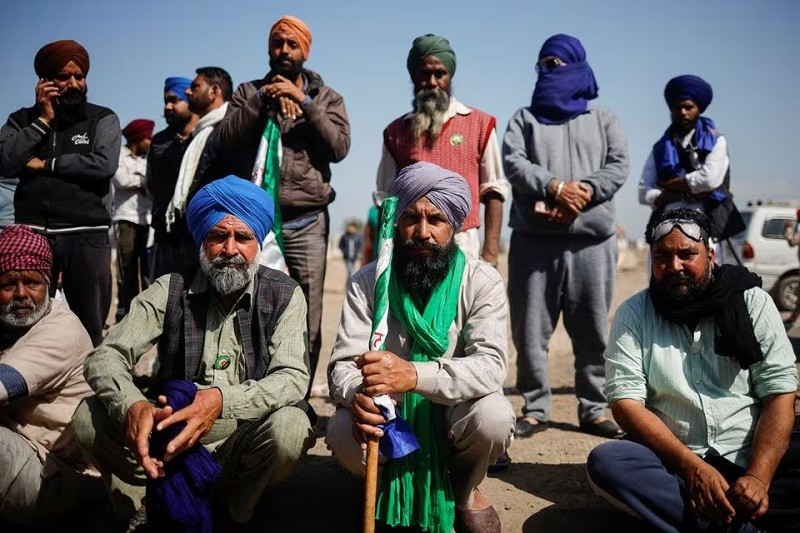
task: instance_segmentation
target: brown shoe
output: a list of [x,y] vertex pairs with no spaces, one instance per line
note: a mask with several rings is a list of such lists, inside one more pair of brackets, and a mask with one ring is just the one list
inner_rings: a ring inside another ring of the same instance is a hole
[[501,523],[498,514],[492,505],[483,509],[471,510],[467,510],[455,509],[455,521],[454,526],[456,533],[501,533]]

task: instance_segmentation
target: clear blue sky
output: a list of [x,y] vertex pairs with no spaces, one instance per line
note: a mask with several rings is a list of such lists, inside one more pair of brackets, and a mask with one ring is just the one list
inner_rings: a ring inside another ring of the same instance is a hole
[[345,217],[366,215],[380,153],[382,128],[410,108],[411,86],[404,64],[413,37],[432,32],[448,37],[458,56],[454,92],[461,101],[497,116],[500,136],[515,109],[528,104],[535,80],[534,63],[542,42],[553,33],[568,33],[581,38],[600,87],[599,98],[592,103],[612,109],[620,119],[629,141],[631,175],[616,198],[619,220],[631,236],[641,235],[649,210],[638,204],[636,189],[641,169],[651,146],[668,124],[668,113],[661,93],[668,78],[689,72],[703,77],[714,87],[714,101],[706,112],[730,141],[732,187],[740,207],[746,200],[799,198],[796,155],[800,150],[799,56],[800,2],[790,0],[761,2],[733,0],[652,2],[635,0],[573,1],[424,1],[386,2],[229,0],[225,2],[192,1],[30,0],[4,3],[0,11],[0,59],[5,77],[0,87],[0,116],[33,104],[36,79],[31,62],[39,47],[52,40],[74,38],[90,51],[89,99],[116,110],[123,125],[134,118],[152,117],[162,129],[163,78],[175,75],[193,76],[195,67],[217,65],[229,71],[236,83],[262,76],[267,71],[267,32],[274,19],[287,12],[303,18],[314,33],[308,65],[344,97],[352,126],[352,146],[348,157],[333,168],[333,184],[339,196],[331,207],[333,230],[338,232]]

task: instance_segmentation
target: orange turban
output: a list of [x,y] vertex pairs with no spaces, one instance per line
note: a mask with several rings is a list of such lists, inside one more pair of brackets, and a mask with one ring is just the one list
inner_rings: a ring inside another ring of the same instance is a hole
[[307,25],[299,18],[289,15],[284,15],[276,21],[270,29],[269,37],[270,43],[274,34],[278,32],[285,33],[291,33],[295,35],[301,48],[303,55],[303,59],[308,59],[312,38],[311,32]]
[[88,74],[90,63],[88,53],[84,47],[74,40],[60,40],[48,44],[42,47],[37,53],[34,60],[34,68],[37,76],[48,79],[52,78],[60,72],[68,62],[73,61],[82,69],[84,75]]

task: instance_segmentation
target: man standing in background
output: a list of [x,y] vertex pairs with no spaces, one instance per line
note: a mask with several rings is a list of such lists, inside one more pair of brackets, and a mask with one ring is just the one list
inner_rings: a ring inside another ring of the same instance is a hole
[[220,150],[233,159],[227,172],[260,184],[277,195],[275,236],[282,240],[282,252],[291,277],[299,283],[307,299],[309,343],[312,383],[321,347],[321,322],[329,227],[328,205],[335,200],[335,192],[331,186],[331,164],[343,160],[350,148],[350,126],[342,97],[324,83],[320,75],[303,67],[309,55],[312,38],[310,30],[302,20],[287,14],[273,24],[269,34],[269,71],[263,78],[243,83],[236,90],[231,103],[231,111],[217,129]]
[[117,255],[117,299],[116,322],[120,321],[127,313],[131,301],[139,292],[147,287],[149,272],[147,262],[147,245],[152,204],[146,190],[146,155],[151,143],[155,122],[147,119],[136,119],[129,123],[122,131],[127,143],[122,149],[119,166],[112,180],[113,196],[113,209],[112,220],[114,227]]
[[[87,75],[90,67],[89,54],[83,46],[71,39],[48,43],[38,51],[34,60],[34,68],[38,77],[35,105],[12,113],[0,131],[0,175],[21,180],[15,193],[15,218],[17,223],[26,225],[47,236],[54,255],[52,279],[56,281],[61,274],[64,292],[71,309],[79,318],[96,346],[100,343],[111,300],[110,249],[108,231],[111,220],[107,205],[111,179],[118,168],[121,135],[118,117],[109,109],[87,102]],[[54,282],[49,288],[52,296],[57,288]]]
[[549,38],[542,46],[537,67],[538,77],[530,106],[518,110],[512,118],[504,138],[503,153],[504,168],[513,190],[510,225],[513,229],[509,255],[509,298],[513,339],[518,352],[517,384],[525,401],[515,435],[523,439],[546,428],[552,404],[548,376],[548,345],[560,314],[564,312],[564,326],[571,339],[576,361],[575,389],[580,427],[583,432],[610,438],[619,438],[624,434],[616,424],[605,417],[604,372],[603,354],[608,334],[608,315],[613,291],[617,256],[616,225],[613,198],[628,176],[627,143],[616,117],[604,108],[588,108],[588,100],[596,98],[599,90],[579,39],[561,34]]
[[166,273],[177,272],[187,275],[186,267],[195,263],[197,254],[183,220],[177,220],[169,233],[166,226],[166,214],[174,193],[183,156],[191,140],[191,136],[199,117],[190,110],[186,93],[191,83],[191,79],[184,77],[170,77],[165,80],[164,93],[164,117],[168,127],[154,135],[147,158],[147,185],[152,201],[152,226],[154,230],[154,247],[151,268],[151,279],[155,280]]
[[[431,162],[464,176],[470,186],[472,202],[471,210],[462,228],[456,228],[456,242],[469,259],[482,258],[496,267],[502,218],[502,205],[507,193],[497,138],[495,117],[463,104],[452,95],[451,81],[456,69],[456,55],[446,38],[428,33],[415,39],[408,54],[407,68],[414,86],[413,110],[393,121],[385,130],[382,156],[378,171],[376,185],[378,191],[388,191],[399,170],[406,166],[419,161]],[[484,203],[485,233],[482,250],[478,229],[481,224],[480,203]]]

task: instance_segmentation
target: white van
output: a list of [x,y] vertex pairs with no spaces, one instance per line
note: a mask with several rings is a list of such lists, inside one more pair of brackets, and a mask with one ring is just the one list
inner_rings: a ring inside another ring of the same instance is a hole
[[778,308],[782,310],[793,310],[796,302],[795,290],[800,277],[798,248],[789,246],[784,236],[786,225],[795,226],[797,222],[796,215],[799,205],[782,204],[772,205],[750,205],[740,211],[747,226],[746,230],[730,239],[744,266],[761,277],[763,283],[762,287],[771,294]]

